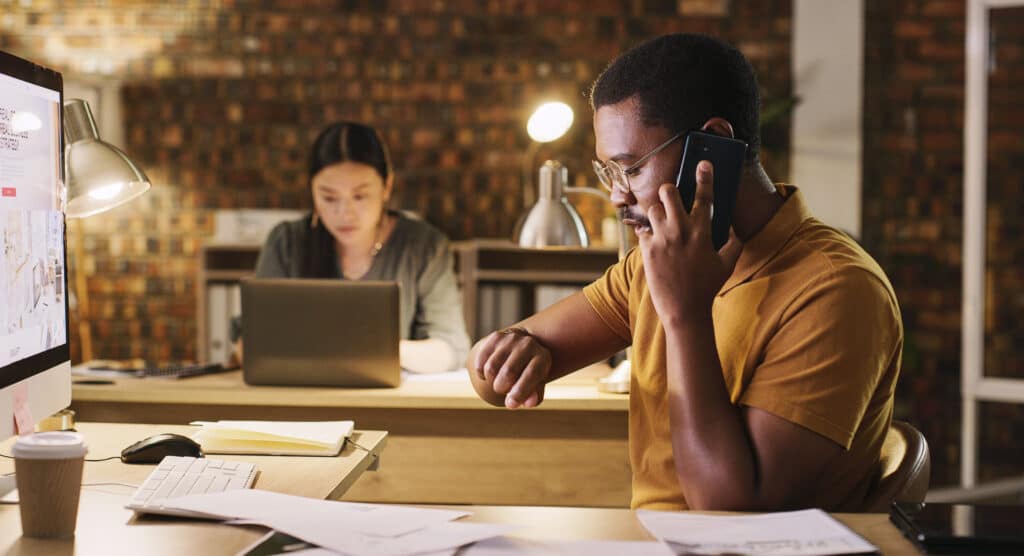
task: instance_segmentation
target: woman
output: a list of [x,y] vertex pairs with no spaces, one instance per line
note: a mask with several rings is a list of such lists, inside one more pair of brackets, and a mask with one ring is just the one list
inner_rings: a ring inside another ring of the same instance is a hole
[[400,284],[401,366],[409,371],[427,373],[447,371],[459,367],[467,355],[469,344],[452,267],[453,260],[446,237],[431,225],[387,208],[394,184],[394,176],[387,149],[375,129],[358,123],[343,122],[330,125],[316,139],[310,159],[310,184],[314,208],[310,215],[300,220],[280,224],[272,230],[257,261],[256,276],[260,278],[336,278],[346,280],[377,280],[396,281]]

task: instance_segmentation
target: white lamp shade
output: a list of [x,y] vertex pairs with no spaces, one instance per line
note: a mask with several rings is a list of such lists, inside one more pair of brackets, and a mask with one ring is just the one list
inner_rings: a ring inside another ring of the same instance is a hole
[[116,147],[100,139],[88,104],[81,100],[74,99],[65,103],[65,132],[67,143],[65,158],[68,191],[67,216],[71,218],[87,217],[110,209],[131,200],[149,190],[151,184],[143,171],[135,165],[127,155]]
[[111,145],[99,140],[78,142],[69,146],[66,153],[68,188],[67,216],[72,218],[87,217],[107,210],[133,199],[146,192],[151,187],[148,178],[123,152]]
[[548,102],[541,105],[536,109],[527,122],[527,131],[532,140],[542,143],[556,140],[565,134],[571,126],[574,118],[573,110],[566,104],[562,102]]
[[568,180],[567,169],[558,161],[546,161],[539,171],[539,197],[527,214],[516,239],[521,247],[539,248],[561,246],[589,247],[589,237],[578,213],[564,195],[564,187]]

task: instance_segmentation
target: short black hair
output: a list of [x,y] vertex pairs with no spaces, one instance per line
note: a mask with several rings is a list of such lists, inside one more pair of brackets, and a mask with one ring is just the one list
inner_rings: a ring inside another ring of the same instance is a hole
[[717,38],[698,34],[670,34],[651,39],[623,53],[610,63],[593,84],[589,95],[593,110],[618,103],[635,96],[639,102],[642,119],[645,125],[658,125],[675,132],[697,128],[713,116],[722,117],[732,124],[735,136],[748,144],[747,157],[749,161],[757,160],[759,149],[759,91],[756,76],[749,62],[737,48]]

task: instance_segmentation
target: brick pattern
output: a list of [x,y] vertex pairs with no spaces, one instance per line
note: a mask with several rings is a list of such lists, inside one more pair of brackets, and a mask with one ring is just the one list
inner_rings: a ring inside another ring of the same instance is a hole
[[[903,374],[897,390],[897,417],[909,420],[923,431],[932,448],[932,485],[949,485],[959,481],[961,283],[965,4],[960,1],[920,0],[867,0],[866,5],[863,222],[864,244],[889,273],[900,299],[907,334]],[[991,98],[989,169],[988,277],[986,366],[989,374],[1024,377],[1020,356],[1022,297],[1020,225],[1022,152],[1021,131],[1024,104],[1020,101],[1021,55],[1024,21],[1019,10],[1001,10],[992,22],[997,35],[996,70],[990,77]],[[1024,430],[1024,405],[984,403],[981,415],[981,478],[986,479],[1022,473],[1011,432]]]
[[987,338],[985,366],[988,373],[994,376],[1024,378],[1024,359],[1019,356],[1018,347],[1024,343],[1024,284],[1024,245],[1018,240],[1024,229],[1018,218],[1024,211],[1024,100],[1020,93],[1024,85],[1024,8],[1000,8],[991,18],[992,52],[990,56],[987,183],[988,187],[987,236],[988,285],[986,331]]
[[[573,106],[577,122],[567,136],[541,148],[535,165],[552,156],[567,164],[574,185],[597,186],[589,170],[594,143],[584,91],[609,60],[629,45],[659,34],[680,31],[713,33],[736,42],[758,68],[766,99],[790,96],[790,5],[789,1],[735,2],[724,0],[450,0],[344,0],[109,2],[102,7],[85,0],[16,2],[0,0],[0,48],[60,69],[66,74],[122,80],[126,151],[138,161],[157,186],[142,199],[82,222],[83,261],[70,260],[70,272],[87,271],[94,355],[113,358],[188,359],[195,357],[195,252],[212,230],[212,211],[221,208],[264,207],[299,208],[310,206],[304,169],[308,144],[329,121],[354,118],[381,129],[397,163],[396,205],[420,212],[454,239],[509,236],[522,207],[519,181],[522,155],[528,143],[524,124],[532,108],[552,96]],[[774,126],[764,154],[771,176],[786,179],[788,158],[788,120]],[[599,237],[599,221],[611,208],[591,196],[574,196],[592,236]]]
[[[994,11],[990,23],[993,39],[991,46],[989,85],[987,186],[988,190],[987,219],[987,276],[985,368],[988,375],[1024,379],[1024,358],[1020,355],[1024,342],[1024,253],[1024,244],[1020,240],[1024,227],[1019,218],[1024,211],[1024,100],[1020,93],[1024,85],[1024,8],[1002,8]],[[980,447],[981,471],[988,477],[1019,476],[1022,472],[1021,460],[1012,456],[1020,438],[1024,438],[1024,405],[982,404],[980,418],[983,425],[983,441]]]

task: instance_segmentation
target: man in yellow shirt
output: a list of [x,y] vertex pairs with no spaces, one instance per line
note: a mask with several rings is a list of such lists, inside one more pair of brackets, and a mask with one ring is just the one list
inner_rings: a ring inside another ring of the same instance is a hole
[[[903,334],[896,297],[883,271],[854,241],[811,216],[796,187],[774,185],[758,162],[758,88],[752,68],[738,50],[713,38],[696,35],[669,35],[648,41],[619,56],[599,77],[592,88],[598,176],[609,189],[624,221],[636,230],[640,245],[584,291],[477,343],[466,362],[475,387],[483,400],[511,408],[534,407],[543,401],[545,383],[633,345],[629,425],[634,507],[664,509],[769,510],[816,506],[835,511],[858,511],[876,479],[874,472],[892,415],[894,387],[899,371]],[[707,161],[698,164],[696,201],[687,213],[673,184],[682,154],[680,132],[693,129],[737,138],[749,144],[732,218],[732,239],[717,252],[712,246],[710,225],[714,170]]]

